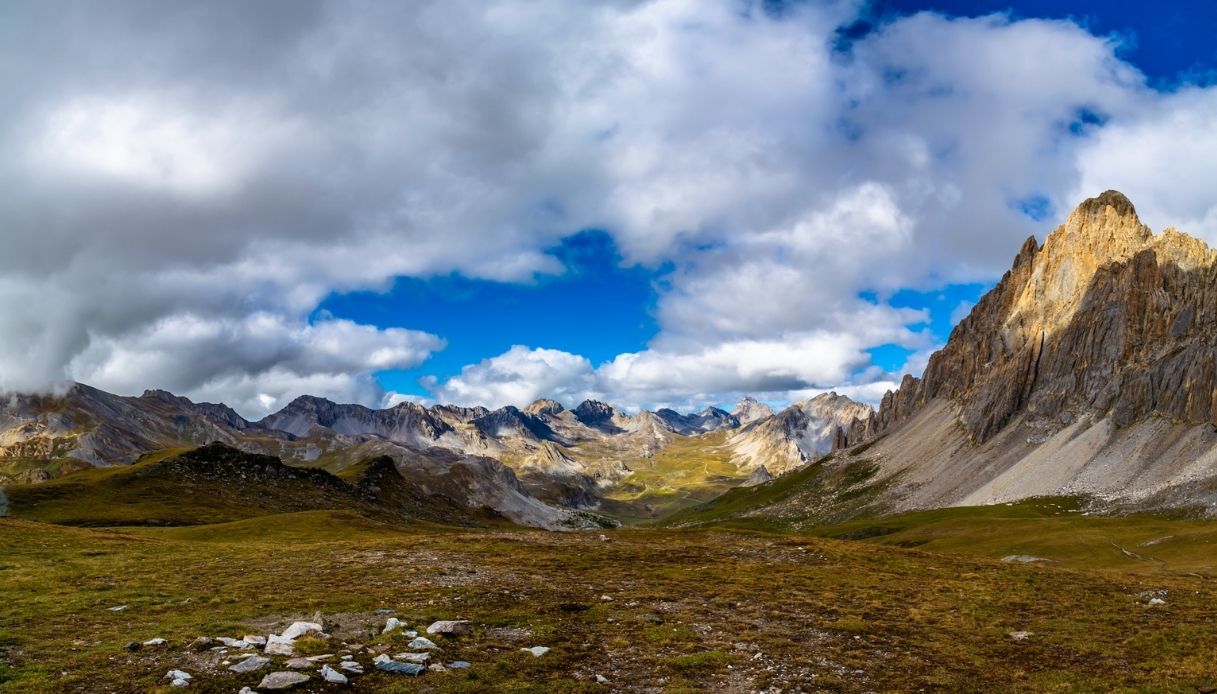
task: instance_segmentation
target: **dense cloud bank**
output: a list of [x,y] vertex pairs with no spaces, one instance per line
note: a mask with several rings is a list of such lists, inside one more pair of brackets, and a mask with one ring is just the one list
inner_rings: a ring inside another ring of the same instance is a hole
[[314,2],[258,3],[18,2],[0,8],[0,97],[8,108],[0,127],[0,390],[36,390],[70,378],[126,393],[153,386],[231,403],[247,415],[260,415],[303,391],[375,405],[390,399],[371,376],[379,370],[415,367],[444,344],[442,335],[314,317],[319,302],[333,291],[386,288],[393,277],[456,273],[518,282],[564,270],[545,249],[582,228],[606,229],[627,262],[672,269],[658,303],[659,333],[647,350],[600,364],[539,346],[513,348],[430,386],[437,400],[517,405],[540,395],[601,397],[636,404],[718,401],[747,391],[781,398],[840,384],[868,396],[893,377],[871,366],[866,348],[891,342],[915,349],[914,363],[934,346],[918,312],[893,308],[884,300],[893,290],[996,277],[1021,241],[1087,195],[1118,187],[1136,201],[1145,220],[1217,240],[1217,201],[1204,183],[1217,177],[1217,90],[1188,87],[1161,94],[1118,57],[1118,42],[1067,22],[918,15],[897,19],[850,43],[838,32],[862,11],[855,2],[807,3],[775,15],[739,0],[573,3],[560,1]]

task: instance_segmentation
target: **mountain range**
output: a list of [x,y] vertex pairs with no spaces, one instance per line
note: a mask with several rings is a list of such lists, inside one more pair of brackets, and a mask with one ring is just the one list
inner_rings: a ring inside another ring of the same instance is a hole
[[160,390],[123,398],[78,383],[56,395],[12,395],[0,408],[0,480],[16,485],[38,483],[89,468],[129,465],[160,451],[217,443],[251,455],[275,456],[291,468],[316,469],[348,479],[376,459],[378,480],[391,468],[404,480],[413,517],[445,518],[422,510],[431,496],[445,509],[474,509],[517,523],[557,529],[609,523],[615,518],[657,519],[686,524],[763,517],[797,523],[951,506],[994,504],[1041,496],[1081,496],[1096,510],[1172,509],[1207,516],[1217,504],[1217,250],[1173,228],[1153,235],[1125,195],[1110,191],[1082,203],[1041,243],[1030,237],[1016,254],[1011,268],[958,325],[919,377],[905,376],[898,389],[886,394],[877,410],[829,392],[777,412],[749,397],[730,412],[712,407],[688,415],[668,409],[631,413],[592,399],[570,409],[553,400],[539,400],[522,409],[403,404],[381,411],[304,395],[258,422],[248,421],[224,405],[194,402]]
[[[421,489],[431,490],[441,505],[487,510],[515,523],[553,528],[603,523],[594,513],[607,496],[674,441],[690,439],[730,454],[732,465],[717,481],[729,485],[746,483],[761,466],[780,472],[802,465],[825,453],[831,445],[832,431],[870,408],[829,393],[775,415],[768,406],[747,398],[732,413],[712,407],[690,415],[666,409],[629,414],[605,402],[587,401],[570,410],[554,400],[538,400],[524,409],[420,405],[408,402],[380,410],[303,395],[260,421],[248,421],[226,405],[196,402],[156,389],[135,397],[119,396],[77,383],[54,395],[11,395],[0,407],[0,481],[17,484],[43,482],[87,468],[131,465],[154,452],[217,443],[254,455],[274,456],[294,468],[318,469],[339,475],[376,458],[392,460],[399,475]],[[663,495],[669,491],[662,483],[633,496]],[[781,416],[782,426],[769,425]]]

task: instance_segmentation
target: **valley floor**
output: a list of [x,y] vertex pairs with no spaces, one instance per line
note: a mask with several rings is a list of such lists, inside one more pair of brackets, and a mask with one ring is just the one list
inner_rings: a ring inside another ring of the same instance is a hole
[[[352,650],[369,674],[352,678],[354,690],[383,692],[820,691],[1196,691],[1217,684],[1217,546],[1211,544],[1217,525],[1183,521],[1123,519],[1124,526],[1104,526],[1108,519],[1030,517],[1012,508],[1008,519],[987,508],[971,521],[967,513],[890,521],[880,530],[846,525],[844,535],[881,539],[921,532],[916,549],[858,541],[739,530],[645,530],[563,533],[516,530],[460,531],[391,527],[344,512],[310,512],[188,528],[80,529],[0,518],[0,690],[7,692],[146,692],[166,688],[165,672],[181,668],[195,677],[188,691],[233,693],[245,686],[257,686],[263,674],[230,674],[213,652],[194,653],[186,646],[197,637],[264,634],[318,613],[333,624],[334,642],[310,642],[308,653]],[[373,655],[407,650],[401,633],[379,634],[387,616],[377,610],[390,610],[413,629],[439,619],[470,619],[476,627],[470,636],[441,641],[440,661],[465,660],[472,668],[409,678],[372,669]],[[1056,561],[1028,564],[1000,561],[1016,544],[1019,554],[1041,552]],[[1175,565],[1151,560],[1156,547],[1175,543],[1181,561]],[[1040,547],[1027,539],[1037,524],[1074,523],[1054,529]],[[164,638],[166,644],[127,652],[124,643]],[[300,691],[327,691],[316,674]],[[535,645],[552,649],[540,658],[520,650]],[[1006,535],[978,531],[981,527],[1018,529]],[[1081,532],[1075,546],[1060,538]]]

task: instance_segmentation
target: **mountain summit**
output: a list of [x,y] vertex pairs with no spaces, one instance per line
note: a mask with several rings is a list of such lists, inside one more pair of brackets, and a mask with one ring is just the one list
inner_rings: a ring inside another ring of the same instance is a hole
[[1189,505],[1210,494],[1200,489],[1217,475],[1206,462],[1217,448],[1217,253],[1199,240],[1171,228],[1155,235],[1141,222],[1131,201],[1116,191],[1083,201],[1041,244],[1029,238],[1002,279],[953,331],[945,347],[931,357],[922,379],[906,376],[899,389],[886,395],[873,419],[855,421],[841,445],[877,440],[873,453],[888,474],[899,472],[906,503],[916,506],[1004,501],[1037,494],[1091,493],[1141,504]]

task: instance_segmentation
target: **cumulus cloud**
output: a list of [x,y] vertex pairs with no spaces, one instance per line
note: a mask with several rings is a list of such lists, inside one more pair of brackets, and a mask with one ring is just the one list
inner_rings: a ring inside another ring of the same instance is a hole
[[1029,200],[1060,214],[1081,197],[1122,186],[1152,219],[1217,236],[1217,216],[1206,189],[1217,141],[1211,88],[1159,94],[1117,55],[1119,44],[1070,22],[919,15],[897,18],[848,43],[837,34],[864,10],[860,2],[795,3],[776,15],[759,2],[671,0],[582,3],[510,0],[399,3],[302,1],[179,5],[132,0],[115,3],[9,3],[0,10],[0,58],[8,68],[0,94],[9,110],[0,129],[0,229],[0,390],[36,389],[71,377],[125,393],[155,386],[233,403],[253,416],[304,390],[376,405],[388,397],[374,380],[379,370],[415,366],[443,344],[440,335],[308,318],[331,292],[388,287],[394,277],[446,274],[519,282],[564,269],[545,249],[582,228],[606,229],[627,262],[666,268],[656,314],[661,330],[646,350],[594,365],[577,355],[520,346],[431,385],[436,399],[522,404],[533,397],[601,394],[634,403],[716,401],[730,393],[794,391],[887,380],[868,363],[866,348],[887,342],[925,351],[927,337],[906,327],[924,318],[886,304],[895,289],[995,278],[1025,236],[1046,230],[1022,211]]

